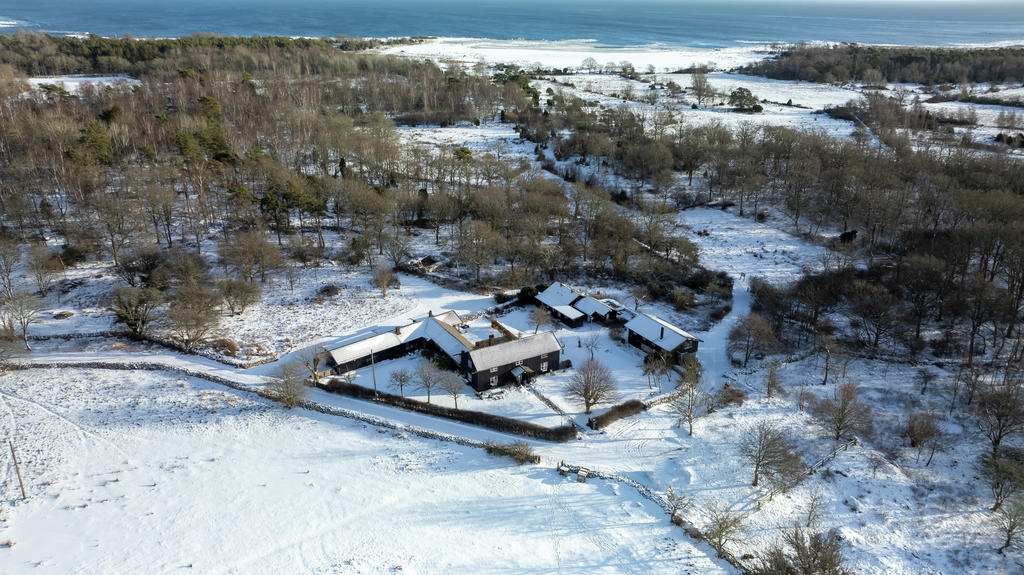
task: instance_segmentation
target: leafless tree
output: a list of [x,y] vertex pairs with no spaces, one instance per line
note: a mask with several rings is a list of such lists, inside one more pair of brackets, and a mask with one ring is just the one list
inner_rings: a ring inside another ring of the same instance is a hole
[[980,470],[983,476],[988,480],[994,503],[990,510],[997,511],[1006,500],[1024,490],[1024,464],[1013,457],[1004,457],[987,454],[981,457]]
[[1024,498],[1016,497],[1007,502],[997,513],[997,519],[1000,533],[1004,540],[1002,545],[997,551],[1000,555],[1017,540],[1024,529]]
[[755,312],[749,314],[743,318],[729,331],[729,353],[743,353],[743,366],[746,367],[752,352],[767,352],[777,347],[778,343],[770,323],[759,314]]
[[697,106],[703,107],[717,96],[717,91],[711,85],[706,73],[701,70],[696,70],[691,75],[690,92],[696,100]]
[[441,376],[440,383],[441,388],[453,399],[455,409],[458,409],[458,398],[464,389],[466,384],[462,377],[457,373],[449,371],[444,371]]
[[744,529],[744,517],[740,514],[725,507],[707,507],[706,512],[709,518],[708,523],[704,530],[704,535],[707,540],[718,552],[720,556],[726,552],[725,547],[736,540]]
[[114,314],[117,322],[122,323],[127,327],[132,337],[137,338],[143,338],[158,308],[165,301],[162,292],[153,288],[143,288],[142,287],[120,287],[115,290],[110,305],[110,309]]
[[245,312],[248,307],[259,300],[260,296],[260,288],[258,284],[240,279],[224,278],[217,282],[216,287],[232,315],[239,315]]
[[374,268],[372,279],[372,284],[381,290],[381,296],[382,298],[386,297],[389,285],[394,281],[395,277],[394,271],[389,266],[381,265]]
[[17,327],[20,332],[26,350],[31,350],[28,337],[28,330],[31,325],[38,323],[40,314],[43,308],[43,301],[32,293],[16,290],[13,296],[7,299],[2,305],[2,313],[8,317],[6,323]]
[[742,438],[739,449],[740,453],[753,468],[753,477],[752,486],[757,487],[763,477],[778,485],[789,485],[799,473],[802,467],[799,455],[782,430],[773,422],[763,420],[750,427]]
[[64,268],[58,255],[50,250],[44,245],[35,245],[30,250],[27,264],[39,290],[40,295],[45,296],[57,275]]
[[981,385],[974,411],[977,423],[981,431],[990,442],[993,456],[998,456],[1000,445],[1005,438],[1021,433],[1024,429],[1024,385],[1014,376],[1003,381],[987,382]]
[[600,402],[611,401],[617,396],[617,387],[612,377],[611,371],[597,360],[588,359],[583,362],[572,376],[566,386],[565,391],[566,397],[583,402],[587,414],[591,413],[592,407]]
[[411,384],[413,380],[413,374],[409,369],[401,368],[391,372],[389,379],[391,387],[398,390],[403,398],[404,396],[404,389]]
[[179,339],[186,351],[193,352],[198,346],[219,323],[220,319],[217,309],[221,299],[217,293],[198,286],[184,286],[177,290],[167,312],[167,316],[172,325],[172,329]]
[[430,403],[432,391],[440,384],[443,374],[442,370],[435,365],[432,361],[424,359],[417,363],[415,368],[416,382],[419,388],[426,392],[427,396],[427,402]]
[[684,375],[680,375],[677,387],[677,395],[670,404],[670,409],[680,417],[679,424],[684,418],[688,425],[688,435],[693,436],[693,422],[698,411],[701,407],[707,404],[708,396],[701,384],[702,378],[700,373],[693,374],[688,370]]
[[830,433],[833,439],[837,441],[845,437],[849,438],[857,435],[871,435],[873,424],[870,407],[860,400],[857,387],[853,383],[847,382],[838,388],[834,397],[819,402],[814,408],[814,413]]
[[553,325],[553,320],[549,312],[543,307],[537,306],[530,314],[530,321],[535,327],[535,334],[539,332],[540,327]]
[[267,391],[271,398],[282,403],[288,410],[301,404],[305,397],[307,390],[305,379],[306,369],[303,365],[301,360],[292,360],[284,363],[279,367],[273,377],[269,378],[266,384]]
[[926,411],[918,411],[910,413],[908,417],[905,432],[911,447],[916,449],[917,454],[915,462],[919,461],[922,452],[926,449],[930,449],[930,453],[925,466],[930,464],[938,445],[939,429],[936,423],[934,411],[930,409]]
[[15,285],[13,279],[14,270],[21,258],[21,245],[14,240],[7,238],[0,238],[0,295],[5,296],[7,298],[13,298],[15,290]]

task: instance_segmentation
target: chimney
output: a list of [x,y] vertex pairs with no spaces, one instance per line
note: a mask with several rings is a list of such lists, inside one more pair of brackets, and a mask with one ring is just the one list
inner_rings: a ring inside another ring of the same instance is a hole
[[400,326],[396,326],[394,330],[395,334],[397,335],[401,335],[401,328]]
[[494,336],[493,334],[489,334],[488,341],[488,346],[493,345],[494,341]]
[[428,310],[428,317],[432,317],[433,315],[432,310]]
[[664,326],[661,326],[660,336],[659,339],[664,339]]

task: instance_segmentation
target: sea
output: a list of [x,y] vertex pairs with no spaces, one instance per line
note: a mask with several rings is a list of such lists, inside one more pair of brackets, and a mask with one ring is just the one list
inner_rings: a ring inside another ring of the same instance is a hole
[[611,47],[663,47],[730,48],[748,43],[815,41],[934,46],[1024,44],[1024,0],[479,0],[0,0],[0,32],[29,30],[68,35],[95,34],[103,36],[174,37],[203,33],[321,37],[342,35],[368,37],[426,36],[510,40],[561,41],[580,40]]

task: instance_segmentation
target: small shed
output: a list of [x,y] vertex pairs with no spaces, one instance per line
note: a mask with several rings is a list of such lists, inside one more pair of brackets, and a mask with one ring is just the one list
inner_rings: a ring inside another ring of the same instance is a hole
[[591,321],[605,322],[616,319],[616,312],[608,305],[590,296],[584,296],[575,302],[572,307],[581,312]]
[[655,316],[639,312],[635,317],[625,324],[628,342],[648,354],[657,353],[669,358],[675,363],[681,363],[683,356],[697,351],[700,340],[692,335],[664,320]]
[[563,283],[557,282],[552,284],[536,296],[537,301],[543,306],[557,319],[570,327],[580,327],[586,317],[584,313],[573,307],[573,303],[584,297],[571,287]]

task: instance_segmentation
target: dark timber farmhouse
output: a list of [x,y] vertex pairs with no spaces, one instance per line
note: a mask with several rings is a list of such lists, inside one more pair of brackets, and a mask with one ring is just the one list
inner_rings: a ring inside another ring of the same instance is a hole
[[659,354],[669,359],[674,363],[679,364],[685,354],[696,353],[700,340],[692,335],[653,315],[638,313],[634,318],[627,322],[624,326],[628,333],[627,338],[628,342],[648,354]]
[[432,314],[426,318],[406,325],[349,340],[326,350],[327,367],[336,374],[342,374],[368,365],[372,362],[397,358],[419,350],[427,350],[447,356],[457,366],[459,371],[477,391],[511,383],[521,383],[538,374],[559,368],[561,348],[553,333],[549,332],[519,336],[492,319],[492,325],[500,332],[498,337],[491,335],[485,340],[471,342],[459,329],[465,325],[457,313],[449,311],[436,316]]
[[537,301],[550,312],[552,316],[567,326],[575,328],[582,326],[584,321],[591,321],[604,322],[615,319],[616,312],[606,304],[590,296],[584,295],[566,284],[555,282],[536,296]]

